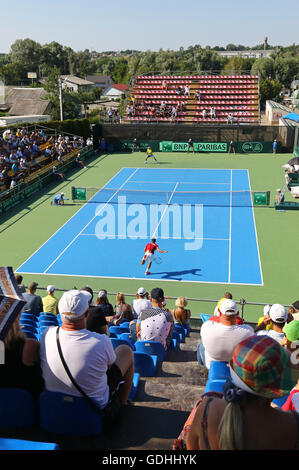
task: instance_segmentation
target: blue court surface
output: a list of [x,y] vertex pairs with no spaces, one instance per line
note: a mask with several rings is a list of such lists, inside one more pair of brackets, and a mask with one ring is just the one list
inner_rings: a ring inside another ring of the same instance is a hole
[[[18,273],[134,279],[237,284],[263,285],[261,268],[248,171],[244,169],[174,169],[152,168],[123,168],[100,190],[86,203],[28,259],[17,269]],[[155,257],[148,276],[144,275],[147,264],[141,265],[145,246],[154,235],[161,250],[168,250],[167,254],[158,253]],[[53,205],[53,211],[64,209]]]

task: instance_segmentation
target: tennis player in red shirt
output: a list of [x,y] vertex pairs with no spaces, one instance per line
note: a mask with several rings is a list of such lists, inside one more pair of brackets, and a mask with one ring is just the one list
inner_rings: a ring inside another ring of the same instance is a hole
[[161,253],[166,253],[169,251],[164,251],[160,250],[157,244],[156,245],[156,240],[157,239],[153,238],[150,243],[147,244],[144,250],[145,252],[145,254],[142,259],[141,264],[144,265],[147,259],[149,262],[145,272],[146,275],[150,274],[150,272],[149,270],[151,266],[154,254],[156,250]]

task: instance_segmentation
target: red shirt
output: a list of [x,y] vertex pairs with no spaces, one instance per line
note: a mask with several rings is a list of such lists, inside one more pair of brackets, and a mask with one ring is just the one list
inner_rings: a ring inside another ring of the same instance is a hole
[[145,248],[145,252],[148,251],[152,253],[153,255],[155,251],[158,247],[159,246],[155,243],[148,243]]
[[[209,322],[211,320],[215,322],[220,322],[220,316],[212,316],[209,318]],[[238,316],[237,316],[236,320],[236,324],[244,324],[244,322],[242,318]]]

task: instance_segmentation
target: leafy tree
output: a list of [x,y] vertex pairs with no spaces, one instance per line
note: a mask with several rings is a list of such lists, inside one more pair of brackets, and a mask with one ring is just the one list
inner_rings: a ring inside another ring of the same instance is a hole
[[268,100],[272,100],[278,97],[279,94],[283,87],[282,83],[276,80],[275,80],[267,78],[265,79],[260,81],[260,85],[261,103],[263,104]]
[[38,72],[42,53],[42,47],[39,43],[28,38],[21,40],[16,40],[11,46],[9,56],[10,62],[14,63],[17,62],[23,64],[24,69],[28,72]]
[[[59,84],[60,70],[55,66],[49,74],[45,82],[44,88],[47,92],[46,96],[50,101],[52,105],[51,112],[51,118],[54,120],[60,120],[60,107],[59,88]],[[72,119],[78,117],[80,110],[80,104],[79,100],[75,98],[72,94],[68,92],[66,88],[62,90],[63,112],[63,119]]]

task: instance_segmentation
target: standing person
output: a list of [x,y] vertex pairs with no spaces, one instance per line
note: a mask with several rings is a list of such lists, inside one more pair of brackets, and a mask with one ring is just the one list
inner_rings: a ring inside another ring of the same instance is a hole
[[147,259],[149,262],[145,272],[146,275],[150,274],[150,272],[149,270],[151,266],[153,258],[153,256],[156,250],[160,253],[166,253],[169,251],[164,251],[160,250],[156,242],[156,238],[152,238],[151,243],[148,243],[145,248],[145,250],[144,248],[145,254],[142,259],[141,264],[144,265]]
[[146,152],[146,156],[145,163],[147,163],[148,158],[153,157],[156,162],[157,160],[153,153],[151,148],[149,147],[148,147]]
[[132,153],[133,153],[138,150],[139,152],[140,150],[140,146],[138,142],[137,138],[134,138],[132,148]]
[[229,145],[228,152],[229,153],[233,152],[235,154],[236,152],[235,145],[234,141],[230,141]]
[[188,141],[188,148],[187,152],[189,153],[190,147],[192,150],[194,154],[194,145],[193,140],[191,137]]
[[164,294],[163,290],[160,288],[154,288],[151,292],[151,307],[142,311],[139,316],[137,321],[136,328],[137,334],[140,338],[140,340],[151,341],[159,341],[164,347],[166,351],[169,348],[173,329],[173,319],[171,313],[163,308]]
[[48,295],[42,298],[43,307],[43,311],[47,313],[51,313],[55,315],[57,315],[58,311],[58,301],[59,300],[54,297],[55,287],[54,285],[48,285],[47,288],[47,293]]
[[22,311],[25,313],[31,313],[37,316],[42,312],[43,312],[43,305],[41,297],[36,295],[36,291],[37,289],[38,283],[34,282],[31,282],[28,287],[28,293],[24,293],[23,296],[24,300],[26,300],[26,303]]
[[273,144],[273,153],[276,154],[277,152],[277,150],[278,144],[276,139],[274,139]]

